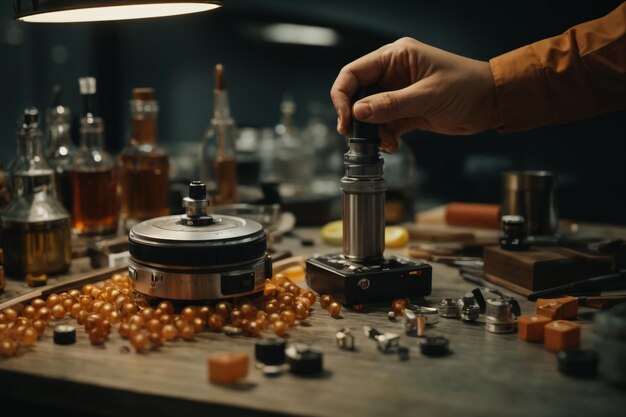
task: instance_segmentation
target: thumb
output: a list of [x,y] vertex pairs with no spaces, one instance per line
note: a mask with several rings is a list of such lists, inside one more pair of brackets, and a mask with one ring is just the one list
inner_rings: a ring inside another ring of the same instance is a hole
[[388,123],[403,118],[419,116],[421,112],[421,107],[420,102],[423,102],[423,94],[420,90],[418,82],[403,89],[375,94],[358,101],[353,108],[354,117],[358,120],[370,123]]

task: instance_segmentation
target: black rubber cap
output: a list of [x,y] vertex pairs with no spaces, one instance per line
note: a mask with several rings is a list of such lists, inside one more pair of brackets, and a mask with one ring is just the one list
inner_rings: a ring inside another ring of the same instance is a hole
[[565,375],[584,378],[591,378],[596,376],[598,361],[598,357],[595,351],[589,350],[572,350],[568,351],[562,351],[557,354],[558,366],[558,370]]
[[201,181],[192,181],[189,186],[189,198],[193,199],[194,200],[205,200],[206,198],[206,185]]
[[322,372],[323,368],[323,355],[321,352],[313,351],[305,351],[300,353],[295,357],[287,356],[287,361],[289,365],[290,372],[296,375],[314,375]]
[[420,349],[422,354],[428,356],[441,356],[445,355],[449,353],[449,342],[447,338],[443,337],[428,337],[421,340],[420,345]]
[[[364,142],[370,143],[379,144],[380,140],[378,134],[378,125],[376,124],[365,123],[357,120],[353,116],[352,138],[364,139]],[[353,99],[353,103],[355,103],[363,98],[367,97],[378,92],[373,86],[366,86],[358,89]]]
[[267,339],[262,339],[256,342],[255,347],[255,357],[256,361],[266,365],[280,365],[285,363],[285,352],[286,344],[285,340],[272,338]]
[[55,327],[53,335],[53,340],[55,344],[66,345],[72,344],[76,342],[76,331],[74,327],[66,325],[59,325]]

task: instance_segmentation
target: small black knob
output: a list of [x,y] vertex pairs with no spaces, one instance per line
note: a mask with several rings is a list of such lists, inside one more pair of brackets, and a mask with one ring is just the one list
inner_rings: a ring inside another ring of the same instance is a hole
[[[378,134],[378,125],[362,122],[353,117],[352,132],[352,137],[354,138],[361,139],[368,143],[379,144],[380,140]],[[364,98],[379,92],[373,85],[359,88],[353,98],[353,104]]]
[[206,190],[206,185],[201,181],[192,181],[189,186],[189,198],[196,200],[206,200],[207,195]]

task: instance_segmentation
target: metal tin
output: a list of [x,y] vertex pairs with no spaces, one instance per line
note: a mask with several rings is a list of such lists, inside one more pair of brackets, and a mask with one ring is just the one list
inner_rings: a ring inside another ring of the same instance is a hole
[[517,330],[517,321],[515,317],[511,303],[507,300],[503,299],[488,299],[486,306],[486,320],[485,322],[486,330],[492,333],[502,334],[503,333],[510,333]]

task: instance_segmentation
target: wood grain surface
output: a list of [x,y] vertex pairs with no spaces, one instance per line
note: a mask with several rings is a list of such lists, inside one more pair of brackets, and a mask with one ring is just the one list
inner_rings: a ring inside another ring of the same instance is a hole
[[[206,332],[197,336],[195,341],[167,343],[159,350],[137,355],[115,330],[103,347],[92,347],[84,330],[79,329],[76,345],[63,346],[52,344],[52,328],[31,350],[11,359],[0,359],[0,408],[22,407],[18,412],[1,415],[27,415],[28,408],[67,409],[70,415],[151,416],[197,415],[210,416],[255,416],[278,415],[314,416],[560,416],[624,416],[626,412],[626,390],[597,379],[581,380],[566,377],[557,372],[555,355],[546,351],[541,344],[531,344],[520,341],[515,334],[499,335],[486,332],[483,319],[473,324],[443,318],[427,330],[427,335],[440,335],[449,338],[452,354],[437,359],[420,355],[417,338],[404,335],[401,321],[392,322],[387,319],[388,305],[368,306],[361,314],[344,309],[340,318],[332,318],[316,304],[311,317],[289,331],[287,341],[305,343],[324,353],[324,375],[304,379],[287,373],[279,377],[267,378],[251,363],[247,380],[235,386],[219,386],[208,383],[206,359],[212,353],[220,351],[244,351],[253,357],[255,339]],[[433,294],[426,299],[435,304],[445,297],[459,297],[476,286],[462,280],[456,269],[433,263]],[[361,332],[364,325],[402,334],[401,344],[410,349],[410,360],[401,362],[395,354],[384,354]],[[300,254],[341,252],[341,248],[330,248],[321,243],[316,229],[302,229],[297,234],[315,239],[316,247],[302,248],[297,240],[285,238],[279,247]],[[356,352],[342,351],[335,346],[335,331],[350,326],[356,336]],[[591,321],[582,319],[584,347],[592,345]],[[534,306],[518,296],[524,314],[534,312]]]

